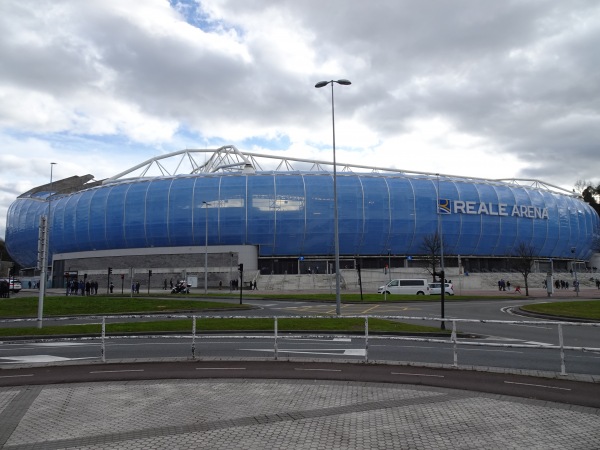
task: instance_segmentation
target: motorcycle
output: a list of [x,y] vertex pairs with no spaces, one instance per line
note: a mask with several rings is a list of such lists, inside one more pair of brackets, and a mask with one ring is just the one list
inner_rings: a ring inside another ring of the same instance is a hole
[[187,284],[187,282],[182,280],[183,281],[180,281],[172,288],[171,293],[174,294],[178,293],[189,294],[191,285]]

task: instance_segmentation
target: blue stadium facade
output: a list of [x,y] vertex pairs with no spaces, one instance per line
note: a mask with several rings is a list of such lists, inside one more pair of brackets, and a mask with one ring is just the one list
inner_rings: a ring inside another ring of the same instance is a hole
[[[236,164],[220,164],[221,171],[204,164],[203,170],[183,175],[171,174],[152,177],[116,178],[60,191],[66,183],[56,182],[51,193],[48,186],[38,188],[20,196],[8,209],[6,244],[11,255],[23,268],[36,266],[39,219],[48,212],[51,195],[51,254],[100,250],[161,247],[204,246],[208,223],[208,246],[257,245],[259,258],[291,258],[328,256],[334,253],[333,177],[329,170],[258,170],[250,154],[245,154],[241,170],[221,170]],[[580,198],[540,184],[525,186],[510,182],[465,178],[431,174],[370,170],[366,168],[345,166],[337,175],[340,249],[341,257],[386,257],[390,254],[402,257],[423,255],[423,238],[436,232],[440,220],[443,233],[444,253],[469,258],[492,258],[512,256],[520,243],[530,244],[539,258],[590,260],[600,225],[598,214]]]

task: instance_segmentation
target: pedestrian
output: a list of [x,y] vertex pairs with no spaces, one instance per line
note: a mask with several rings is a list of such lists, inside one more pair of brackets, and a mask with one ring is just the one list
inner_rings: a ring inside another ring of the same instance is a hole
[[517,293],[521,294],[521,292],[522,294],[521,289],[520,285],[517,285],[515,289],[515,293],[519,292]]
[[172,290],[174,285],[173,282],[173,278],[171,278],[170,281],[170,287]]
[[113,293],[114,285],[112,281],[110,283],[109,289],[111,294]]
[[511,287],[510,281],[507,280],[506,283],[506,288],[509,292],[510,290],[510,285]]

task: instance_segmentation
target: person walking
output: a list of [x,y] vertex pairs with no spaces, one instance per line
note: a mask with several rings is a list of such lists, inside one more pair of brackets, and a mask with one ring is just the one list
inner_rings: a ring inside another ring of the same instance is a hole
[[521,289],[520,285],[517,285],[515,289],[515,293],[517,293],[521,294],[522,292],[521,293]]

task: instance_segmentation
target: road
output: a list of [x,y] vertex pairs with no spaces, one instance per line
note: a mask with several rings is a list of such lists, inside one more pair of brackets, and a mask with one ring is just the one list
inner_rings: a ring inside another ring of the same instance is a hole
[[[513,345],[559,345],[558,326],[545,324],[539,320],[511,315],[509,309],[530,301],[520,298],[516,300],[487,300],[463,302],[446,302],[446,318],[486,320],[507,320],[532,323],[516,325],[481,323],[458,323],[459,342],[497,344],[497,347],[458,345],[457,362],[459,367],[475,366],[555,372],[561,372],[560,352],[556,349],[531,349],[509,347]],[[353,336],[342,339],[325,336],[297,339],[280,338],[277,344],[278,359],[301,358],[341,359],[353,361],[386,361],[423,364],[451,365],[455,362],[452,344],[410,341],[371,335],[366,349],[364,336]],[[101,343],[97,340],[71,340],[64,342],[0,342],[0,369],[19,364],[70,361],[98,360],[101,354]],[[192,339],[189,335],[182,337],[156,338],[151,337],[108,340],[104,348],[107,361],[137,358],[187,358],[192,356]],[[205,358],[274,358],[275,344],[272,337],[229,338],[210,336],[199,336],[194,343],[195,356]],[[335,315],[335,305],[311,302],[247,299],[245,303],[253,305],[255,309],[234,314],[253,317]],[[438,302],[416,302],[405,304],[391,303],[371,304],[343,304],[342,315],[398,316],[426,318],[439,318],[440,306]],[[600,352],[565,351],[566,373],[600,375]],[[564,346],[600,348],[598,328],[563,326]],[[419,324],[439,326],[439,322],[431,320],[413,320]],[[89,322],[90,318],[68,322],[73,323]],[[201,333],[202,325],[199,319],[197,332]],[[223,315],[219,311],[205,315]],[[53,320],[45,320],[44,325],[52,324]]]

